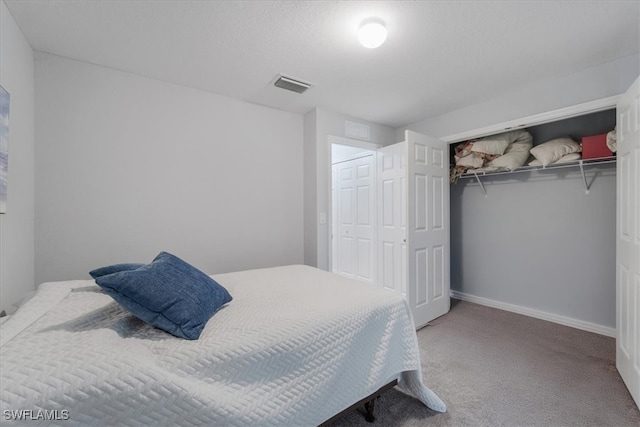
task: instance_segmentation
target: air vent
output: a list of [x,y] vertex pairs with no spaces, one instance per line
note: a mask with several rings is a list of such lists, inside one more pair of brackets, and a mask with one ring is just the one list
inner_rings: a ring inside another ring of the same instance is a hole
[[308,89],[313,86],[313,84],[288,77],[283,75],[279,75],[279,76],[274,83],[275,86],[284,89],[298,93],[303,93]]
[[368,141],[370,141],[370,126],[350,121],[345,121],[345,136],[348,137],[356,138]]

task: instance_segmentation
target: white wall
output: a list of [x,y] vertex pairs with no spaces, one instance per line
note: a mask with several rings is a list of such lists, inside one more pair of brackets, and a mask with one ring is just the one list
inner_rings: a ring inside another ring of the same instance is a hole
[[161,250],[172,252],[208,273],[215,273],[303,262],[303,150],[303,116],[293,114],[213,94],[55,56],[36,53],[36,281],[86,278],[92,268],[116,262],[148,262]]
[[438,138],[443,138],[448,136],[534,115],[624,93],[640,74],[640,55],[635,54],[570,75],[538,82],[511,93],[498,96],[485,102],[473,105],[435,117],[427,118],[396,130],[396,135],[400,137],[406,128]]
[[317,182],[318,182],[316,157],[317,155],[317,125],[316,110],[312,110],[304,116],[304,162],[304,198],[303,202],[304,206],[304,265],[317,266],[318,252],[318,240],[317,225],[318,221],[317,204]]
[[394,129],[387,126],[368,122],[349,116],[317,108],[305,114],[305,169],[304,173],[305,179],[305,226],[305,263],[329,271],[329,259],[330,237],[328,221],[321,225],[320,214],[330,215],[329,206],[331,182],[330,154],[331,146],[328,140],[329,136],[346,137],[345,126],[345,121],[350,121],[370,126],[370,143],[386,146],[396,142]]
[[592,183],[589,194],[585,195],[584,183],[579,169],[545,172],[543,176],[524,174],[483,179],[487,194],[486,198],[475,180],[464,179],[451,187],[451,289],[465,294],[572,319],[611,329],[615,329],[615,242],[616,176],[615,167],[601,170],[586,168],[587,180]]
[[0,84],[10,95],[8,192],[7,197],[7,214],[0,214],[0,309],[7,309],[26,293],[34,289],[35,284],[34,279],[34,83],[33,52],[3,2],[0,2]]

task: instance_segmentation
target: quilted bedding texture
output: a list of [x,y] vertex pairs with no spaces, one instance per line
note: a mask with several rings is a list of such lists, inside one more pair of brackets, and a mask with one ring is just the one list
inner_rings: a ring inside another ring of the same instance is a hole
[[228,289],[235,299],[212,318],[197,341],[182,340],[152,327],[125,312],[90,280],[45,283],[39,287],[37,294],[0,327],[0,417],[9,424],[7,411],[31,410],[34,418],[39,411],[55,411],[58,421],[33,421],[34,424],[85,425],[189,425],[260,426],[279,425],[316,426],[395,378],[400,378],[399,388],[437,411],[446,411],[444,403],[422,383],[419,353],[411,314],[403,298],[379,289],[306,266],[287,266],[211,276]]

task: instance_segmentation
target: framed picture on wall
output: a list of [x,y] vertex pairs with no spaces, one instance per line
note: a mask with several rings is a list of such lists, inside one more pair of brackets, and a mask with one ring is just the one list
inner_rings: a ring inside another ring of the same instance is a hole
[[7,212],[7,196],[8,174],[8,145],[9,123],[10,95],[1,85],[0,87],[0,214],[3,214]]

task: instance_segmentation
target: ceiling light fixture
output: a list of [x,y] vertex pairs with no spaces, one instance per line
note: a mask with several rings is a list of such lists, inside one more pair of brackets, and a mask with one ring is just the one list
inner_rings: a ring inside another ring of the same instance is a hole
[[377,18],[371,18],[362,22],[362,23],[358,31],[358,39],[363,46],[367,48],[376,48],[383,44],[387,37],[387,31],[383,21]]

